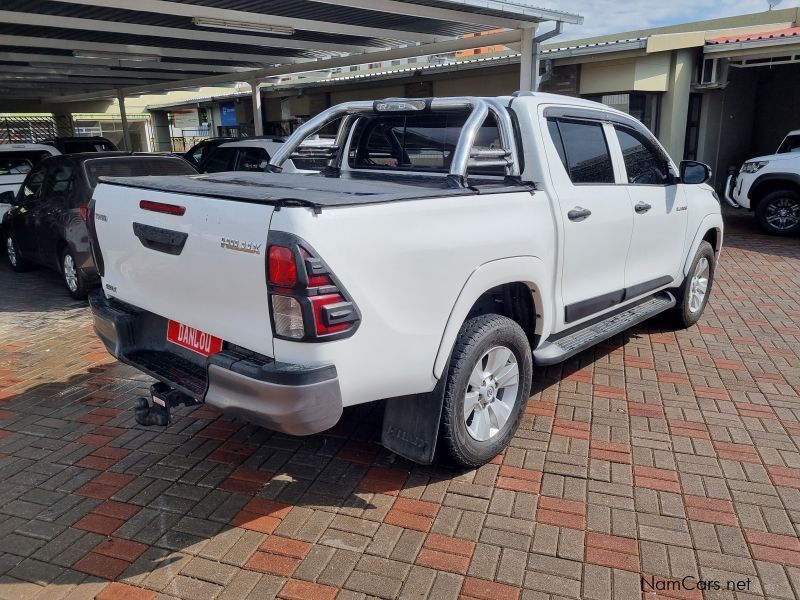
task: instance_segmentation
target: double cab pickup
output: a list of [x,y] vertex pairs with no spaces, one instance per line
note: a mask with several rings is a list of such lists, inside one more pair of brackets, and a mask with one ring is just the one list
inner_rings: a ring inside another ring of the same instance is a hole
[[[347,102],[328,109],[301,126],[271,157],[268,173],[232,172],[190,176],[106,179],[94,190],[89,223],[102,289],[90,298],[96,330],[111,354],[157,379],[152,396],[160,404],[204,402],[238,418],[289,434],[309,435],[336,425],[345,407],[385,399],[381,443],[417,463],[431,463],[437,455],[464,466],[484,465],[507,446],[525,413],[534,369],[558,363],[657,314],[668,311],[677,326],[686,328],[699,320],[708,302],[723,236],[719,201],[707,183],[711,171],[703,164],[687,161],[676,165],[640,121],[603,105],[573,98],[528,92],[494,98],[465,97]],[[320,173],[293,173],[281,168],[291,159],[312,159],[326,165]],[[332,144],[302,145],[303,140],[339,125]]]

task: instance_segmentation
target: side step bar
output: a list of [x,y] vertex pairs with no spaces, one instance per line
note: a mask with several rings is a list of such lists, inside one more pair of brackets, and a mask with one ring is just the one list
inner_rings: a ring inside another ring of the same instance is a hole
[[544,342],[541,347],[533,352],[534,361],[535,365],[548,366],[560,363],[575,355],[648,319],[675,306],[677,299],[669,292],[663,291],[658,293],[646,300],[626,310],[614,314],[604,319],[585,326],[556,338],[551,338]]

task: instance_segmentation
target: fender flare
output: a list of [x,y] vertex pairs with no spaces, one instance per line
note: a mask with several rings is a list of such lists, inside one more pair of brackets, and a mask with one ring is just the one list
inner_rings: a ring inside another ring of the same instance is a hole
[[723,241],[724,231],[723,223],[721,214],[708,214],[700,223],[695,234],[683,267],[683,271],[684,279],[688,274],[690,268],[701,242],[708,231],[714,229],[719,232],[719,248],[714,248],[718,258],[721,251]]
[[788,172],[773,172],[769,173],[765,173],[757,177],[750,187],[748,193],[748,197],[751,201],[751,205],[754,200],[753,196],[760,186],[766,183],[777,181],[779,182],[783,181],[788,182],[796,186],[800,187],[800,174]]
[[481,295],[492,288],[505,284],[517,282],[525,283],[532,290],[537,316],[537,333],[544,338],[549,334],[550,325],[549,318],[553,313],[551,287],[549,283],[552,279],[552,271],[548,274],[544,261],[535,256],[519,256],[490,261],[476,268],[467,279],[452,309],[442,336],[433,369],[434,378],[440,379],[448,361],[457,336],[471,308]]

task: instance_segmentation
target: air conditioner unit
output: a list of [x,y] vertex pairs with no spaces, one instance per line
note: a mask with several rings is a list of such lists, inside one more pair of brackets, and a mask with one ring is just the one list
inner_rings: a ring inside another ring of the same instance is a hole
[[697,81],[692,86],[697,89],[723,89],[727,87],[728,83],[729,64],[730,62],[728,58],[705,58],[700,67]]

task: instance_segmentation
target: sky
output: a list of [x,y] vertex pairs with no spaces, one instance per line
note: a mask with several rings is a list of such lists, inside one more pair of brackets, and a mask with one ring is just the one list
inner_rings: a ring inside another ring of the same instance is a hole
[[[764,11],[768,8],[768,0],[522,0],[526,4],[584,15],[585,19],[583,26],[566,26],[564,34],[557,41],[668,25]],[[780,9],[800,6],[800,0],[784,0],[775,8]],[[548,26],[543,26],[542,31],[546,30]]]

